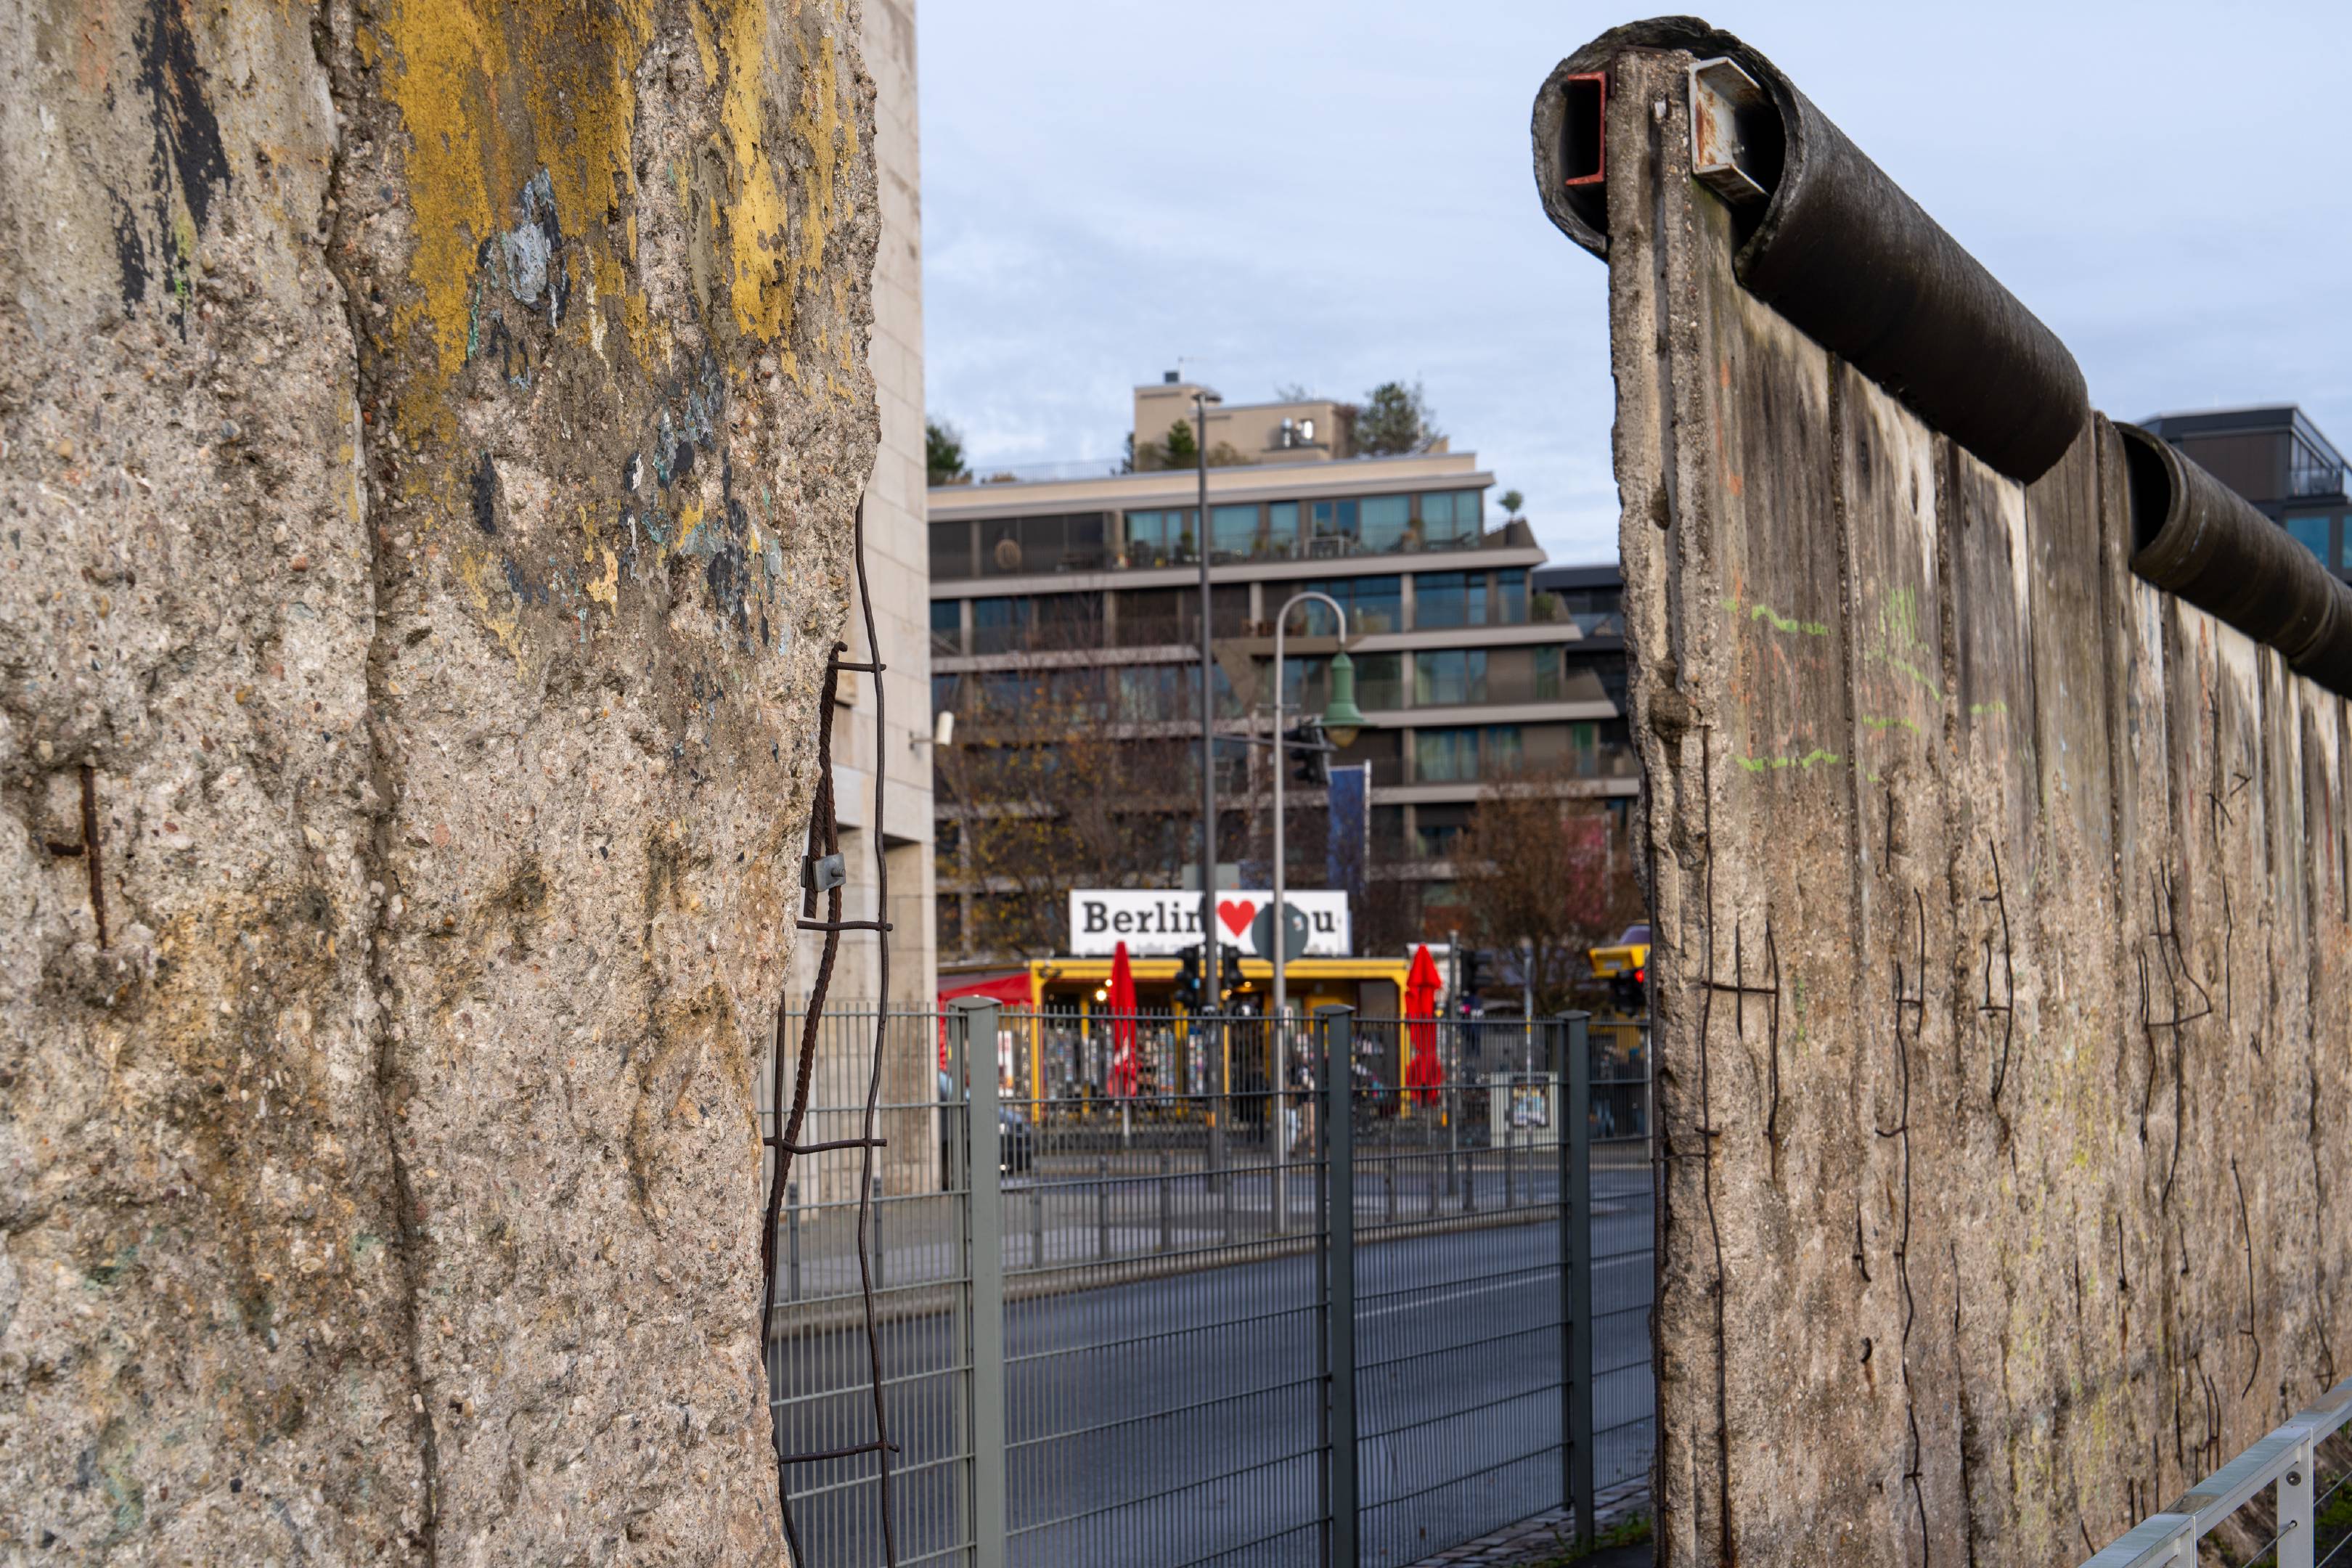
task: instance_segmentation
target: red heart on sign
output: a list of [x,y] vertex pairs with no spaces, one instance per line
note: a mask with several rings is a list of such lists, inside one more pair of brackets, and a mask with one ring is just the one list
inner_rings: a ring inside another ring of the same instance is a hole
[[1217,905],[1218,913],[1223,924],[1237,937],[1243,934],[1249,927],[1256,912],[1255,904],[1240,900],[1223,900]]

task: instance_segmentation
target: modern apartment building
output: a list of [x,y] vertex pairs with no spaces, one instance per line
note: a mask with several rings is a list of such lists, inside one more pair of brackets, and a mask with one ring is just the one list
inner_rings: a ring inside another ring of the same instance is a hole
[[2352,579],[2352,504],[2347,504],[2345,459],[2296,405],[2165,415],[2140,421],[2145,428],[2173,445],[2290,531],[2336,574]]
[[1547,565],[1538,569],[1533,579],[1536,592],[1546,598],[1555,619],[1576,633],[1562,644],[1563,670],[1573,671],[1579,685],[1596,684],[1616,710],[1616,715],[1600,722],[1596,744],[1598,753],[1621,760],[1622,771],[1610,774],[1605,798],[1622,820],[1638,791],[1630,734],[1629,671],[1622,608],[1623,576],[1621,563],[1613,560],[1596,563]]
[[[1220,859],[1251,864],[1265,856],[1269,754],[1243,737],[1269,732],[1273,620],[1292,595],[1316,588],[1348,607],[1357,699],[1370,722],[1334,764],[1370,764],[1368,879],[1391,918],[1359,919],[1359,951],[1443,929],[1452,887],[1447,851],[1487,780],[1526,769],[1570,775],[1576,793],[1629,797],[1636,784],[1606,665],[1582,657],[1584,645],[1615,634],[1579,620],[1534,588],[1545,555],[1524,521],[1488,521],[1486,492],[1494,481],[1470,452],[1349,457],[1341,405],[1308,402],[1212,406],[1206,527],[1192,468],[936,486],[929,496],[933,706],[959,713],[958,746],[1047,741],[1074,710],[1145,763],[1088,788],[1124,794],[1125,836],[1161,846],[1157,860],[1129,871],[1138,882],[1178,876],[1198,838],[1200,548],[1210,551],[1221,802]],[[949,970],[1014,956],[985,937],[984,901],[1041,896],[971,862],[961,822],[994,808],[979,789],[940,788],[940,963]],[[1284,688],[1295,711],[1320,711],[1335,643],[1328,611],[1290,620]],[[1293,789],[1292,873],[1297,886],[1324,886],[1319,791]],[[1138,450],[1160,445],[1197,389],[1173,380],[1137,389],[1134,437]]]

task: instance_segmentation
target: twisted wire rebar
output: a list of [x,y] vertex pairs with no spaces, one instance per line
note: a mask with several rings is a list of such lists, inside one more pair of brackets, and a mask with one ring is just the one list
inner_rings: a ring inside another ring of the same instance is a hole
[[[763,1285],[760,1331],[763,1366],[767,1361],[777,1289],[776,1248],[782,1198],[795,1155],[856,1147],[861,1153],[856,1244],[875,1433],[871,1442],[806,1454],[788,1453],[781,1423],[772,1420],[780,1516],[793,1563],[805,1563],[790,1503],[789,1467],[872,1452],[877,1456],[880,1522],[887,1568],[897,1568],[890,1460],[897,1448],[889,1438],[874,1288],[871,1246],[874,1151],[886,1142],[875,1135],[887,1011],[878,1007],[860,1136],[804,1146],[799,1142],[808,1107],[816,1045],[842,931],[870,929],[877,935],[877,995],[888,996],[889,957],[885,810],[887,748],[885,744],[886,700],[864,553],[864,504],[861,497],[854,522],[853,556],[869,661],[844,660],[848,646],[837,640],[830,652],[820,691],[815,781],[803,870],[803,907],[798,929],[823,932],[823,947],[813,988],[805,1005],[789,1118],[765,1142],[775,1150],[775,1167],[766,1197],[761,1242]],[[875,855],[877,918],[870,921],[844,920],[844,877],[826,889],[825,920],[816,921],[816,868],[824,858],[839,855],[839,828],[832,771],[832,723],[841,672],[871,670],[875,679],[874,799],[870,831]],[[772,1049],[771,1118],[782,1116],[789,1007],[789,986],[779,1001]]]

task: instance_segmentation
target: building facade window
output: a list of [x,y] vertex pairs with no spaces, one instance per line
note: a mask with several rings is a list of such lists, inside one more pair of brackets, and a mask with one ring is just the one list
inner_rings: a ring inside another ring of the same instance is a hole
[[1259,506],[1250,505],[1217,505],[1211,509],[1211,533],[1213,559],[1230,560],[1249,558],[1263,552]]
[[1413,732],[1414,782],[1423,783],[1475,782],[1478,776],[1478,730],[1468,727],[1443,727],[1419,730]]
[[2331,518],[2326,514],[2290,516],[2284,523],[2290,534],[2325,564],[2332,561]]
[[1555,646],[1528,649],[1531,666],[1532,701],[1556,701],[1563,699],[1563,650]]
[[[1476,547],[1483,533],[1483,494],[1474,489],[1216,505],[1210,509],[1206,541],[1214,559],[1229,561],[1441,551]],[[1171,566],[1194,563],[1202,531],[1193,508],[1145,508],[1120,513],[1094,511],[932,522],[929,526],[930,575],[941,582],[978,577]]]
[[1360,541],[1363,550],[1373,552],[1391,552],[1410,548],[1412,520],[1411,497],[1402,495],[1366,498],[1360,504]]
[[1494,575],[1494,598],[1492,605],[1492,623],[1498,625],[1527,625],[1528,616],[1528,574],[1522,568],[1496,572]]
[[1486,622],[1487,578],[1486,573],[1419,573],[1414,578],[1414,629],[1444,629],[1482,625]]
[[1331,760],[1334,765],[1354,765],[1369,763],[1371,769],[1371,782],[1376,787],[1400,784],[1405,782],[1403,774],[1403,731],[1368,728],[1360,731],[1352,745],[1342,749]]
[[1121,565],[1139,568],[1193,563],[1196,515],[1195,509],[1171,509],[1129,511],[1124,514]]
[[1150,647],[1182,642],[1181,589],[1123,590],[1118,596],[1114,642],[1119,647]]
[[1121,666],[1118,670],[1119,719],[1122,722],[1143,724],[1180,721],[1198,714],[1197,673],[1192,667],[1178,665]]
[[971,652],[982,655],[1013,651],[1025,647],[1032,613],[1032,601],[1024,596],[980,598],[971,601]]
[[1475,490],[1423,493],[1419,498],[1423,549],[1440,549],[1476,543],[1483,531],[1482,522],[1483,505],[1480,491]]
[[1287,657],[1284,661],[1282,701],[1295,713],[1303,715],[1318,712],[1328,702],[1329,658],[1322,656],[1305,657]]
[[1442,858],[1450,855],[1462,833],[1468,827],[1473,808],[1469,804],[1423,803],[1414,809],[1414,851],[1423,858]]
[[1354,658],[1357,674],[1357,700],[1360,707],[1370,710],[1395,710],[1406,706],[1406,694],[1402,673],[1402,658],[1398,653],[1357,655]]
[[930,605],[930,648],[934,654],[952,656],[963,653],[961,629],[961,601],[953,599],[933,600]]
[[1300,503],[1294,500],[1267,503],[1265,532],[1269,542],[1269,553],[1286,555],[1297,554],[1298,542]]
[[[1267,585],[1270,611],[1295,594],[1312,591],[1325,593],[1346,609],[1349,636],[1388,633],[1402,629],[1402,577],[1383,574]],[[1311,602],[1295,608],[1286,623],[1288,635],[1332,635],[1329,609]]]
[[972,545],[973,525],[969,521],[929,523],[929,569],[932,579],[941,581],[968,579],[975,574]]
[[1450,706],[1486,702],[1488,651],[1481,649],[1420,650],[1414,654],[1413,703],[1417,706]]
[[1312,503],[1310,550],[1321,552],[1339,552],[1343,549],[1352,549],[1360,535],[1360,504],[1355,499],[1317,501]]
[[1055,651],[1098,648],[1103,646],[1104,595],[1099,593],[1040,595],[1035,602],[1034,623],[1028,646],[1034,648]]

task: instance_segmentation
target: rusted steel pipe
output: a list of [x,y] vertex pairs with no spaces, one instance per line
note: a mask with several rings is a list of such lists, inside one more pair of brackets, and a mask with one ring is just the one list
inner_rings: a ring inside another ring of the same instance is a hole
[[2057,463],[2090,416],[2084,378],[2062,342],[1753,47],[1695,17],[1662,17],[1613,28],[1562,61],[1538,93],[1532,124],[1536,179],[1547,215],[1574,241],[1605,258],[1608,246],[1605,191],[1590,177],[1603,99],[1581,84],[1627,51],[1684,51],[1696,63],[1727,58],[1763,90],[1756,113],[1740,115],[1755,200],[1734,204],[1738,279],[1800,329],[1903,400],[1927,423],[2006,476],[2030,483]]
[[2307,548],[2199,465],[2151,432],[2121,423],[2136,574],[2281,653],[2294,669],[2338,694],[2352,695],[2352,589],[2330,574]]

